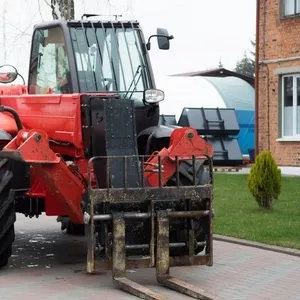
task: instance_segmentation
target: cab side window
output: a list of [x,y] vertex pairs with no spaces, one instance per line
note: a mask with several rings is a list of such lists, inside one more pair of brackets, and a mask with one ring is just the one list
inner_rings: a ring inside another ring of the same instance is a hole
[[34,94],[61,93],[71,93],[71,89],[70,72],[68,59],[65,46],[65,42],[62,29],[59,26],[54,28],[46,29],[39,29],[35,31],[33,41],[30,64],[29,85],[29,93]]

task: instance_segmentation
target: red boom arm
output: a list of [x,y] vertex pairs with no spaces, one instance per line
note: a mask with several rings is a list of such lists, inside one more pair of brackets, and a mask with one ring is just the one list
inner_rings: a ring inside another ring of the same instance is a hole
[[[54,153],[50,147],[47,133],[41,130],[28,130],[22,129],[17,135],[0,153],[2,157],[6,157],[27,162],[30,165],[32,173],[36,175],[41,182],[47,182],[47,190],[52,195],[53,199],[57,199],[57,205],[62,206],[63,210],[70,218],[75,223],[83,223],[83,218],[81,208],[81,202],[87,183],[84,173],[77,172],[62,159],[60,155]],[[171,136],[169,149],[163,148],[157,155],[153,155],[146,163],[144,174],[146,180],[152,186],[159,186],[159,175],[157,171],[160,155],[162,169],[161,184],[164,186],[176,171],[176,156],[178,159],[179,164],[184,160],[192,159],[193,156],[198,159],[206,159],[213,156],[213,148],[205,140],[198,136],[197,132],[192,128],[180,128],[174,130]]]
[[59,200],[59,203],[63,205],[66,213],[74,223],[83,223],[82,212],[80,206],[81,200],[86,187],[86,182],[82,175],[66,164],[64,160],[50,149],[49,144],[48,136],[45,131],[27,130],[20,130],[17,136],[0,152],[1,156],[8,157],[27,162],[31,167],[33,173],[37,174],[42,181],[47,183],[47,189],[53,196]]
[[160,163],[162,172],[161,180],[161,184],[165,185],[167,182],[173,175],[176,171],[176,156],[180,165],[183,160],[191,160],[193,156],[198,159],[205,159],[213,157],[213,147],[209,144],[202,138],[198,135],[196,130],[192,128],[178,128],[173,131],[170,140],[170,144],[168,149],[164,148],[159,152],[154,154],[147,162],[144,172],[144,175],[148,182],[152,186],[159,186],[159,174],[158,170],[159,160],[159,155],[161,159]]

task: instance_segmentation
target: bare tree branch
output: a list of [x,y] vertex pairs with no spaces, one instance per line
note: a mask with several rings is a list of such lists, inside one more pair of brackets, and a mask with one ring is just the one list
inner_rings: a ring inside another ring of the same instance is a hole
[[[41,10],[41,5],[40,0],[38,0],[38,6],[39,14],[41,18],[42,22],[43,20],[44,22]],[[45,1],[45,3],[47,3],[46,0]]]
[[44,0],[44,2],[45,2],[47,6],[51,8],[51,5],[48,0]]
[[[51,0],[50,5],[52,12],[52,16],[54,20],[59,19],[63,19],[67,20],[74,19],[75,11],[74,4],[74,0]],[[47,0],[43,0],[45,1]]]

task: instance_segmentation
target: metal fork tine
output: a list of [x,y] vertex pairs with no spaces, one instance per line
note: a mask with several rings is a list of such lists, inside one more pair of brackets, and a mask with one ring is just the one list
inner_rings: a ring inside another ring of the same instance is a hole
[[196,299],[205,300],[216,300],[216,298],[209,295],[203,290],[196,287],[183,281],[171,276],[162,276],[157,279],[159,283],[169,288]]
[[161,284],[169,288],[177,291],[181,293],[197,299],[206,300],[213,300],[213,298],[207,295],[206,295],[204,291],[194,286],[173,277],[169,273],[170,269],[169,260],[170,260],[169,253],[169,222],[168,213],[163,211],[157,211],[157,232],[158,230],[157,239],[157,252],[156,271],[157,281]]
[[116,285],[122,289],[142,299],[151,300],[167,300],[167,298],[131,280],[126,277],[126,263],[125,240],[125,221],[122,213],[114,213],[113,216],[113,232],[114,230],[113,239],[113,280]]

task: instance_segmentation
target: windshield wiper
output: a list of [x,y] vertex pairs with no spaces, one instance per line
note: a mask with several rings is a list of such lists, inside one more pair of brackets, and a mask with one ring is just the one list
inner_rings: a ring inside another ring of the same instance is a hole
[[[134,91],[136,88],[139,81],[141,77],[141,75],[140,71],[142,67],[140,64],[137,68],[137,69],[130,85],[127,92],[126,93],[123,98],[123,99],[127,97],[128,93],[129,93],[131,88],[134,83],[135,85],[135,86],[130,97],[129,98],[130,100],[132,96]],[[140,75],[136,83],[135,80],[136,82],[136,77],[139,75]]]

